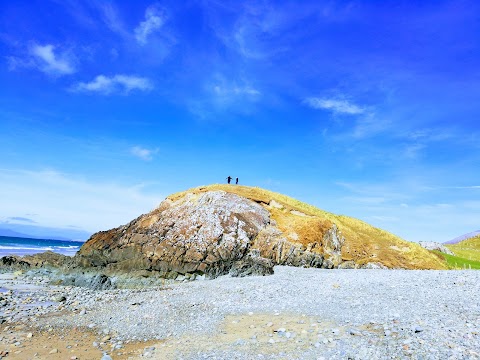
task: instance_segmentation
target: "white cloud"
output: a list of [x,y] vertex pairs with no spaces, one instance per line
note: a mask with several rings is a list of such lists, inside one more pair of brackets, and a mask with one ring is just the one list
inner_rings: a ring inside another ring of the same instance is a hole
[[218,114],[227,112],[230,114],[234,113],[249,114],[255,109],[255,105],[262,97],[262,92],[245,79],[238,79],[232,80],[220,74],[214,74],[212,79],[204,84],[204,89],[205,93],[201,96],[190,100],[188,105],[191,112],[202,119],[213,118],[218,118]]
[[143,21],[136,27],[134,31],[136,40],[142,45],[145,45],[149,36],[153,33],[158,30],[163,26],[165,22],[165,18],[164,14],[155,7],[148,7],[145,12],[145,21]]
[[55,46],[48,44],[46,45],[35,45],[30,48],[30,53],[34,60],[33,64],[39,69],[44,72],[51,75],[62,75],[71,74],[76,71],[73,61],[72,57],[65,52],[61,53],[59,52],[55,52]]
[[147,91],[153,89],[153,84],[148,78],[129,75],[120,75],[122,74],[109,77],[101,75],[96,76],[95,79],[90,82],[81,82],[72,88],[74,91],[93,92],[101,93],[106,95],[117,92],[124,93],[128,93],[134,90]]
[[160,203],[164,195],[147,191],[143,184],[122,184],[113,182],[109,179],[101,180],[87,179],[77,175],[63,173],[51,170],[37,171],[0,169],[0,197],[2,201],[0,208],[0,219],[14,216],[17,214],[36,213],[35,220],[39,226],[62,228],[69,226],[76,226],[91,232],[109,229],[126,223],[138,216],[151,210]]
[[149,161],[153,159],[153,155],[157,153],[158,153],[158,149],[154,149],[154,150],[143,148],[139,146],[135,146],[130,149],[131,154],[145,161]]
[[366,109],[345,100],[333,99],[321,98],[311,97],[306,99],[305,99],[304,103],[315,109],[319,109],[328,110],[336,114],[347,114],[351,115],[362,114],[366,112]]
[[218,84],[213,86],[213,90],[216,95],[221,96],[233,96],[237,95],[256,96],[261,95],[260,91],[248,85],[242,86],[233,85],[230,87],[223,84]]

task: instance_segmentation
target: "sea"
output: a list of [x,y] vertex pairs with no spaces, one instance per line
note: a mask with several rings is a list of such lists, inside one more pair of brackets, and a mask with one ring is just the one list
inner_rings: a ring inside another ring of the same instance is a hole
[[73,256],[85,242],[80,241],[60,240],[26,238],[16,237],[0,236],[0,257],[10,255],[19,255],[17,256],[31,255],[42,252],[51,251],[68,256]]

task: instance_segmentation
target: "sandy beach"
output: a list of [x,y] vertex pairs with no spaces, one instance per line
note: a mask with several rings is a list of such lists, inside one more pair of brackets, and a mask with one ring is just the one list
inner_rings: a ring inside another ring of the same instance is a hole
[[426,359],[480,359],[480,304],[477,297],[480,292],[480,272],[469,271],[342,270],[321,270],[277,266],[273,276],[238,278],[223,276],[214,280],[199,280],[141,289],[123,289],[96,291],[85,288],[48,285],[48,279],[35,273],[2,274],[0,284],[3,289],[1,304],[0,348],[2,359],[138,359],[368,359],[401,358]]

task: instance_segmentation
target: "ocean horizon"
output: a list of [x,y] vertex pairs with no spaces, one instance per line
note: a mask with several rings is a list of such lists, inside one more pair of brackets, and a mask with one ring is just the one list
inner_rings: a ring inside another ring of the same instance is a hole
[[73,256],[84,243],[83,241],[65,240],[42,239],[34,238],[15,237],[5,236],[0,236],[0,257],[12,255],[22,256],[27,255],[31,255],[47,251],[51,251],[68,256]]

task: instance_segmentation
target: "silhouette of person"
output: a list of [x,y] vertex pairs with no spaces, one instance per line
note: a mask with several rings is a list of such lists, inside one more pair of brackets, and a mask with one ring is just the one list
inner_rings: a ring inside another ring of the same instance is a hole
[[237,186],[238,185],[239,179],[237,176],[236,181]]
[[227,179],[228,184],[230,184],[232,179],[232,177],[230,176],[228,176]]

